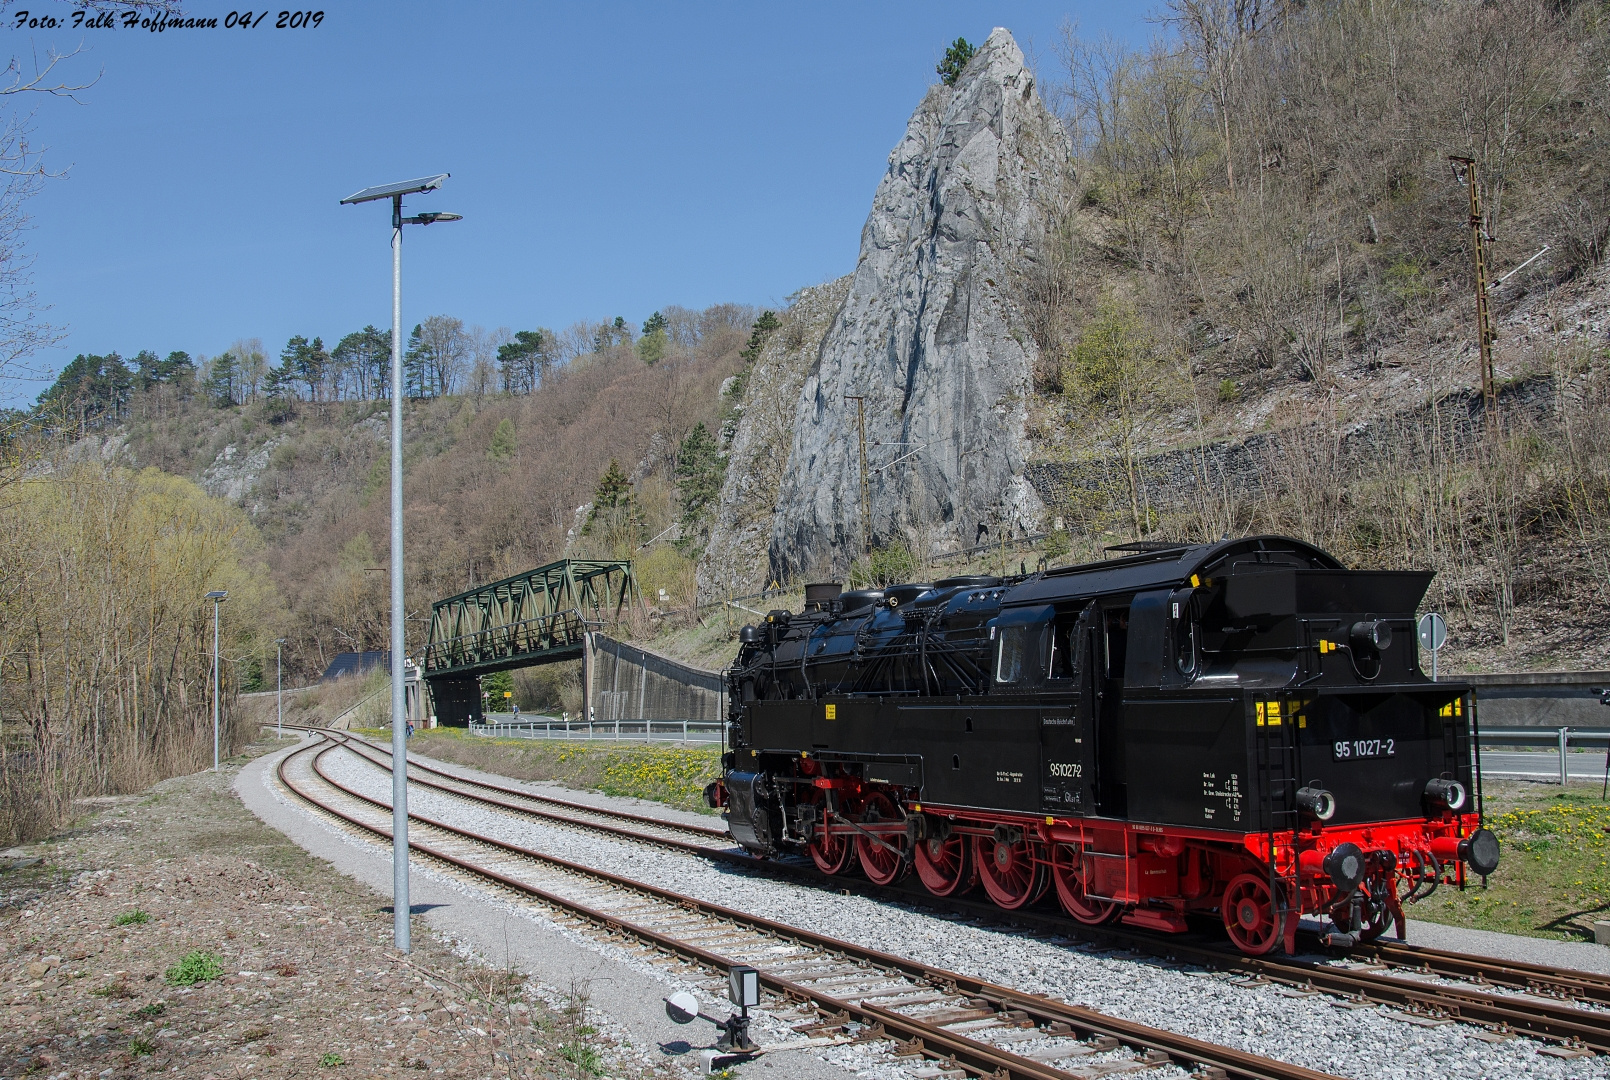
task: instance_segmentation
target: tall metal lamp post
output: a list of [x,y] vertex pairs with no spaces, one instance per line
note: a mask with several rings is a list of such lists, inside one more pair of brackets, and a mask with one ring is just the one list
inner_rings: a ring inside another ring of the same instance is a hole
[[213,694],[213,743],[214,755],[213,770],[218,771],[220,767],[220,657],[219,610],[221,603],[227,600],[227,590],[216,590],[207,593],[205,599],[213,601],[214,605]]
[[283,739],[283,693],[282,662],[282,649],[286,639],[278,638],[275,642],[276,646],[277,690],[277,720],[276,731],[277,739]]
[[394,945],[401,953],[410,951],[409,863],[407,797],[404,579],[403,575],[402,446],[402,402],[404,391],[401,352],[401,319],[400,296],[402,227],[406,224],[428,225],[436,222],[462,220],[460,215],[449,213],[423,213],[405,218],[401,210],[404,196],[429,192],[438,188],[451,175],[445,173],[408,181],[366,188],[340,201],[343,205],[390,199],[392,208],[393,300],[391,347],[391,529],[390,560],[391,610],[390,660],[391,674],[393,769],[393,796]]

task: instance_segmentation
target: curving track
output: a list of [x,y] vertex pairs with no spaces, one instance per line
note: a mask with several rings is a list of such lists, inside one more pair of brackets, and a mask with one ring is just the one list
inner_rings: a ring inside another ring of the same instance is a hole
[[[1357,948],[1346,965],[1305,958],[1249,958],[1216,944],[1114,928],[1093,929],[1061,917],[1020,911],[1006,914],[984,903],[939,899],[921,891],[875,886],[825,875],[814,867],[764,860],[733,850],[725,830],[680,823],[587,805],[466,777],[410,761],[410,782],[469,802],[573,828],[603,832],[623,839],[666,847],[710,860],[829,884],[837,890],[852,885],[869,894],[925,903],[971,915],[994,918],[1225,970],[1255,979],[1338,995],[1352,1000],[1390,1004],[1413,1014],[1478,1024],[1502,1036],[1516,1032],[1549,1041],[1557,1055],[1610,1053],[1610,1011],[1610,977],[1409,945],[1383,943]],[[390,752],[344,733],[319,732],[383,769],[389,769]]]
[[[1000,1080],[1056,1080],[1121,1073],[1145,1074],[1176,1066],[1203,1076],[1249,1080],[1324,1080],[1327,1074],[1141,1025],[810,932],[513,845],[421,815],[411,814],[411,849],[460,875],[495,885],[591,924],[596,931],[636,941],[689,964],[722,973],[738,963],[758,967],[767,997],[762,1008],[791,1021],[800,1034],[836,1041],[852,1037],[895,1041],[897,1055]],[[352,740],[337,733],[317,733],[322,738],[284,757],[277,774],[287,791],[359,834],[389,840],[390,807],[325,775],[319,760]]]

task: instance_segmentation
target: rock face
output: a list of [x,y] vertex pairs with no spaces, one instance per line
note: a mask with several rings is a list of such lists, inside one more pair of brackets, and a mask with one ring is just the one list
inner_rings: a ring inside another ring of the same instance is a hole
[[857,407],[851,396],[864,397],[870,515],[867,527],[874,546],[896,542],[935,553],[995,540],[1001,527],[1016,533],[1036,526],[1043,508],[1025,478],[1024,419],[1037,352],[1013,299],[1016,277],[1035,260],[1048,211],[1072,187],[1071,149],[1061,126],[1036,95],[1033,78],[1009,32],[996,28],[954,87],[935,85],[915,112],[877,190],[848,292],[802,385],[794,412],[793,436],[773,518],[769,549],[770,576],[785,581],[841,576],[860,551],[862,527]]
[[697,571],[698,593],[706,597],[742,595],[758,591],[769,583],[768,546],[793,435],[796,406],[806,379],[820,352],[824,337],[847,295],[851,276],[801,290],[779,317],[779,326],[769,335],[749,376],[739,404],[739,421],[728,448],[728,464],[710,539]]

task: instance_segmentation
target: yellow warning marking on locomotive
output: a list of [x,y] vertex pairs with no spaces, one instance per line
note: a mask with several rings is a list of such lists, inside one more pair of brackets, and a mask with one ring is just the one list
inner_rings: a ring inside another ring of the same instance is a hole
[[825,720],[836,720],[836,704],[830,704],[825,704]]
[[1048,825],[1054,825],[1055,821],[1054,817],[1048,815],[1045,819],[1045,823]]
[[1266,722],[1266,706],[1264,702],[1260,701],[1256,703],[1256,722],[1257,726],[1265,726]]
[[1190,578],[1190,583],[1193,588],[1200,587],[1200,581],[1198,575],[1193,574]]
[[914,812],[921,812],[922,808],[921,804],[914,803],[913,808]]

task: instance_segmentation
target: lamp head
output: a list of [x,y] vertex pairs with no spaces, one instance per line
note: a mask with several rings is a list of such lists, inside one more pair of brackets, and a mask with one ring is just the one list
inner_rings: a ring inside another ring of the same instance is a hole
[[423,212],[415,216],[403,219],[404,224],[428,225],[437,222],[446,222],[462,220],[462,215],[449,212]]
[[228,594],[226,590],[215,590],[207,593],[205,598],[217,602],[222,602],[227,600]]

